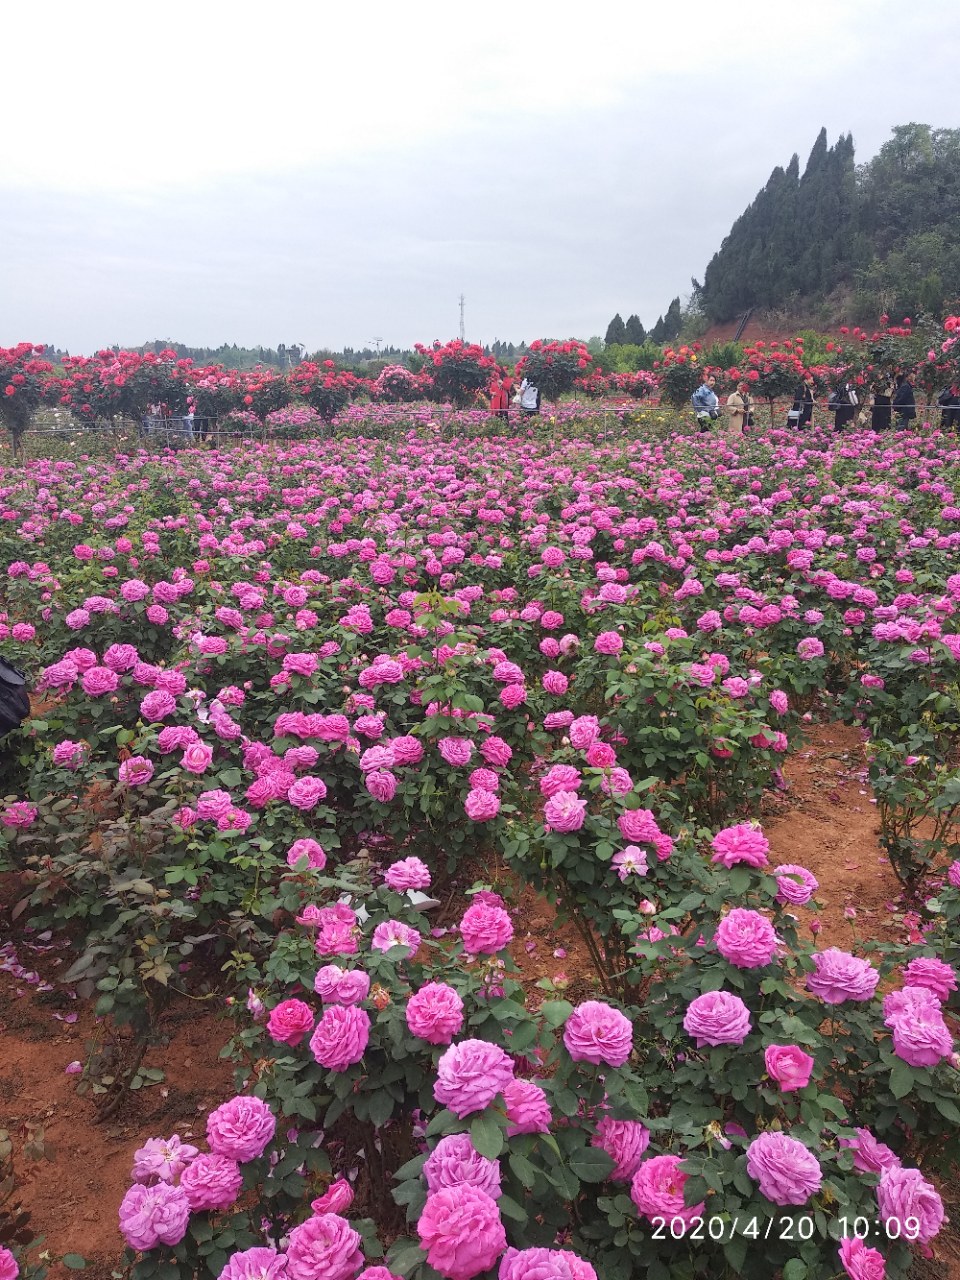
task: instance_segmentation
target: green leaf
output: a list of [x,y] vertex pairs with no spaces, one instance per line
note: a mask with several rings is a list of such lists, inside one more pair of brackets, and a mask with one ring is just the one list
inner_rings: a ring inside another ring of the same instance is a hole
[[528,1220],[528,1214],[521,1206],[508,1195],[501,1194],[496,1203],[502,1215],[515,1221],[525,1224]]
[[457,1117],[448,1109],[443,1109],[430,1121],[425,1132],[428,1137],[440,1135],[450,1132],[458,1132],[460,1123]]
[[935,1099],[935,1107],[945,1119],[954,1124],[960,1125],[960,1110],[950,1098],[939,1097]]
[[783,1280],[806,1280],[809,1274],[807,1264],[799,1258],[792,1258],[786,1262],[783,1271]]
[[386,1264],[391,1271],[407,1276],[417,1267],[425,1262],[427,1254],[415,1243],[402,1239],[396,1242],[388,1252]]
[[915,1079],[914,1072],[905,1062],[897,1062],[891,1072],[889,1081],[891,1090],[895,1098],[900,1099],[909,1094],[913,1087]]
[[512,1153],[509,1157],[510,1168],[525,1188],[532,1189],[536,1181],[537,1171],[533,1164],[525,1157],[518,1153]]
[[563,1000],[546,1001],[541,1007],[540,1014],[543,1020],[552,1028],[557,1028],[565,1022],[573,1012],[573,1006],[569,1001]]
[[568,1163],[572,1171],[584,1182],[600,1182],[606,1179],[614,1167],[614,1162],[608,1153],[600,1149],[587,1146],[571,1156]]
[[75,1253],[71,1253],[63,1256],[61,1260],[64,1266],[71,1270],[77,1271],[85,1269],[87,1265],[86,1259],[80,1255]]
[[369,1098],[369,1118],[375,1127],[379,1128],[389,1119],[393,1112],[394,1100],[385,1089],[380,1089]]
[[504,1143],[504,1134],[495,1114],[487,1110],[478,1115],[471,1123],[470,1132],[471,1142],[479,1154],[489,1159],[496,1159],[501,1153]]

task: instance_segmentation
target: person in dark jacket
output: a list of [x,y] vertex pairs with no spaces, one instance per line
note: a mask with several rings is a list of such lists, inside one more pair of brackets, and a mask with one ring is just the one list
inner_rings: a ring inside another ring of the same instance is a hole
[[835,414],[834,428],[839,431],[854,421],[859,401],[855,390],[847,380],[838,385],[831,396],[828,406]]
[[812,375],[807,374],[796,390],[793,404],[788,414],[788,427],[808,427],[812,419],[814,400],[814,380]]
[[941,392],[937,402],[943,411],[940,425],[942,430],[953,430],[960,426],[960,384],[953,384]]
[[913,376],[912,372],[907,372],[904,376],[894,395],[892,402],[892,407],[897,417],[897,424],[900,429],[905,429],[909,427],[911,421],[917,417],[915,395],[912,380]]
[[871,409],[871,429],[875,431],[888,430],[892,424],[892,388],[889,384],[879,383],[874,387]]

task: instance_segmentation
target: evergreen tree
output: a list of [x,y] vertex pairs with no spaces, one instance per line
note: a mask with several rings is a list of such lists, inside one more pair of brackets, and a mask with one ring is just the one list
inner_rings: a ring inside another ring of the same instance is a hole
[[665,327],[664,318],[661,314],[658,318],[649,335],[651,341],[657,344],[662,344],[666,340],[665,335]]
[[640,346],[646,341],[646,332],[637,315],[633,314],[628,317],[625,326],[625,342],[629,344]]
[[622,345],[626,340],[626,328],[623,320],[619,313],[617,313],[607,327],[605,338],[606,345]]
[[680,299],[678,295],[671,302],[667,312],[663,319],[663,341],[672,341],[680,334],[682,323]]

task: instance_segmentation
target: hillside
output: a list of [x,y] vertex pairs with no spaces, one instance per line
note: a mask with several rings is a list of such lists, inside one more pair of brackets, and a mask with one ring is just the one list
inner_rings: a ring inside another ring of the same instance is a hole
[[855,165],[853,136],[843,134],[832,147],[821,129],[802,174],[795,154],[785,168],[778,166],[727,235],[707,267],[702,285],[696,284],[694,302],[712,325],[734,321],[747,310],[776,311],[788,330],[797,316],[816,316],[822,326],[841,321],[872,323],[884,312],[896,316],[925,312],[939,317],[954,306],[960,293],[960,131],[913,123],[896,127],[878,155],[863,165]]

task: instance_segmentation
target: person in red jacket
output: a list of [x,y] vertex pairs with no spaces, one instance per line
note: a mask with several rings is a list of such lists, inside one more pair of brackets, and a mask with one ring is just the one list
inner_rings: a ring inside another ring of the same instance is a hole
[[507,373],[495,377],[491,385],[490,394],[490,403],[491,411],[504,422],[509,422],[509,407],[513,384],[513,378]]

